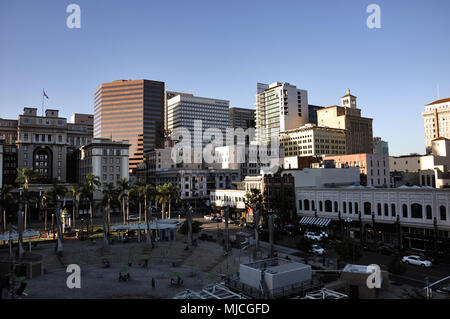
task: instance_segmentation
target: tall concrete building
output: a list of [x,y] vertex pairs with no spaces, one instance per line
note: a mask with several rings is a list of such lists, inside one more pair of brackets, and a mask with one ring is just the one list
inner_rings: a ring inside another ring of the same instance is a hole
[[3,184],[14,184],[17,176],[17,149],[16,145],[17,133],[17,129],[18,121],[10,119],[0,119],[0,138],[3,138],[3,159],[2,161],[3,165],[2,174]]
[[445,99],[441,99],[428,104],[425,106],[425,110],[422,114],[424,121],[425,132],[426,152],[431,154],[432,141],[437,138],[442,137],[446,138],[450,138],[450,97]]
[[130,159],[129,164],[130,170],[134,170],[138,163],[143,162],[144,158],[143,154],[144,150],[163,146],[164,134],[164,82],[154,81],[142,79],[143,80],[120,80],[101,84],[95,92],[94,123],[94,138],[110,138],[115,141],[127,140],[130,144]]
[[309,115],[309,123],[316,124],[317,126],[317,111],[324,108],[323,106],[312,105],[308,105]]
[[381,139],[381,137],[374,137],[373,140],[373,153],[375,154],[379,154],[388,155],[389,153],[388,142]]
[[[223,136],[224,142],[226,130],[230,125],[229,116],[229,101],[225,100],[211,98],[199,97],[189,94],[182,94],[176,95],[167,101],[168,122],[167,127],[176,141],[177,135],[181,129],[187,129],[191,135],[191,146],[196,142],[203,146],[209,142],[204,140],[201,135],[207,129],[214,128],[220,130]],[[201,121],[202,131],[198,132],[194,135],[194,121]]]
[[350,90],[347,90],[347,94],[341,98],[341,106],[336,105],[317,110],[318,124],[319,126],[343,129],[347,130],[346,154],[373,153],[372,119],[363,117],[361,115],[361,110],[357,108],[356,97],[350,94]]
[[270,142],[271,137],[278,137],[280,132],[295,129],[308,123],[309,119],[308,96],[306,90],[297,89],[296,86],[287,83],[275,82],[269,85],[267,84],[257,83],[256,108],[256,137],[259,142],[266,144]]

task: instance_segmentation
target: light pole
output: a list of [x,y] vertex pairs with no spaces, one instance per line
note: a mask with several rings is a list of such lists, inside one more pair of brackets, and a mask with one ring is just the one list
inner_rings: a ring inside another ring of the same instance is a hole
[[42,211],[41,207],[42,197],[43,189],[41,186],[39,189],[39,213],[38,211],[39,217],[39,221],[42,221],[42,216],[41,211]]

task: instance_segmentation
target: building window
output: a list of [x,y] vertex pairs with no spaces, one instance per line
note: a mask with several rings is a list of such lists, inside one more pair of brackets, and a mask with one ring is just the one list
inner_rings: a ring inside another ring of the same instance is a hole
[[313,200],[311,200],[311,202],[312,210],[315,211],[316,209],[315,205],[315,201]]
[[404,218],[408,218],[408,211],[407,206],[408,205],[404,204],[402,205],[403,217]]
[[319,201],[319,211],[322,212],[323,210],[323,202],[321,201]]
[[371,215],[371,203],[369,202],[364,202],[364,215]]
[[310,207],[309,208],[310,204],[309,206],[309,201],[310,200],[306,199],[304,201],[304,209],[305,211],[309,211]]
[[349,204],[349,214],[350,214],[354,213],[352,211],[353,206],[352,208],[352,202],[347,203]]
[[105,180],[106,182],[107,178],[107,174],[103,174],[103,180]]
[[445,221],[447,220],[446,211],[446,207],[444,206],[440,206],[440,217],[441,221]]
[[382,216],[381,205],[379,202],[377,205],[377,214],[378,216]]
[[392,217],[395,217],[396,215],[396,208],[395,204],[391,204],[391,211]]
[[423,212],[422,205],[415,203],[411,205],[411,216],[412,218],[421,219],[423,218]]
[[302,207],[302,200],[299,200],[299,210],[300,210],[304,209]]
[[432,209],[430,205],[427,205],[426,208],[426,218],[430,220],[432,219]]
[[346,214],[347,212],[347,207],[346,202],[343,202],[343,213]]
[[326,200],[325,203],[325,212],[332,212],[332,201],[328,200]]

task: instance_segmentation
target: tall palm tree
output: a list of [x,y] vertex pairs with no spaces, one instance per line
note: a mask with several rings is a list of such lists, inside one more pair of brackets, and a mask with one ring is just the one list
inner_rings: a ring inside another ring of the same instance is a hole
[[33,169],[23,168],[21,169],[17,168],[18,173],[18,177],[16,178],[16,182],[20,184],[23,188],[24,208],[24,229],[26,232],[27,226],[28,211],[29,197],[28,191],[29,189],[29,184],[36,179],[37,179],[37,171]]
[[58,207],[58,199],[62,198],[66,195],[68,191],[66,187],[59,184],[55,180],[52,187],[47,190],[48,200],[54,210],[54,213],[56,217],[57,227],[58,238],[57,245],[57,253],[62,253],[63,249],[63,243],[62,245],[63,240],[62,225],[61,215],[62,207]]
[[255,245],[253,253],[253,258],[255,261],[257,254],[258,249],[259,251],[259,229],[260,215],[260,211],[262,207],[262,202],[263,198],[261,193],[259,189],[251,189],[249,193],[248,191],[245,196],[245,200],[244,201],[246,206],[251,208],[253,212],[254,216],[255,234]]
[[5,234],[7,225],[6,218],[6,207],[10,205],[12,203],[13,199],[11,192],[14,187],[12,185],[6,184],[1,188],[0,193],[0,204],[2,211],[2,215],[3,231]]
[[169,213],[168,217],[170,220],[171,216],[171,204],[172,200],[178,201],[179,197],[180,199],[179,190],[179,186],[171,183],[168,183],[166,187],[167,187],[168,195],[168,202],[169,206],[168,213]]
[[73,205],[72,220],[72,224],[75,229],[76,223],[76,218],[77,202],[78,202],[81,191],[81,187],[79,185],[75,184],[72,184],[70,188],[70,192],[72,196],[73,200]]
[[111,207],[113,203],[117,197],[117,191],[113,183],[109,183],[104,185],[105,187],[103,191],[102,190],[103,198],[103,207],[107,207],[107,214],[106,218],[108,231],[109,233],[109,226],[111,222]]
[[47,221],[48,211],[48,207],[49,197],[47,189],[42,195],[41,200],[41,207],[45,208],[44,209],[44,231],[47,231]]
[[123,218],[123,222],[124,226],[126,224],[125,207],[125,198],[126,198],[129,187],[129,183],[127,179],[126,178],[122,178],[117,181],[118,194],[118,198],[122,205],[121,206]]
[[166,183],[163,185],[158,185],[156,188],[157,192],[157,196],[156,197],[158,202],[162,204],[162,217],[160,218],[164,219],[165,217],[165,207],[169,197],[169,190]]
[[101,186],[101,181],[100,183],[99,177],[91,173],[90,173],[85,176],[85,181],[82,187],[83,188],[82,192],[89,202],[90,212],[90,224],[92,230],[93,225],[93,221],[94,215],[93,211],[94,193],[97,188]]
[[156,188],[152,185],[149,184],[145,186],[144,191],[144,199],[145,217],[145,221],[151,220],[151,214],[149,218],[148,214],[148,206],[149,202],[151,207],[152,204],[154,200],[155,202],[156,196]]

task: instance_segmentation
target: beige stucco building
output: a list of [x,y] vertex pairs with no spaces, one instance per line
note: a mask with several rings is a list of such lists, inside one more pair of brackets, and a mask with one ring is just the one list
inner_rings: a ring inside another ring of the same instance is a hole
[[432,141],[437,138],[442,137],[446,138],[450,138],[450,98],[446,98],[435,101],[425,106],[425,110],[422,114],[424,121],[425,135],[426,149],[427,153],[431,153]]
[[340,129],[344,129],[347,131],[346,140],[346,154],[373,153],[373,144],[372,119],[370,118],[361,117],[361,110],[357,108],[356,97],[350,94],[350,90],[347,90],[347,94],[341,98],[341,106],[336,105],[317,110],[318,126]]

